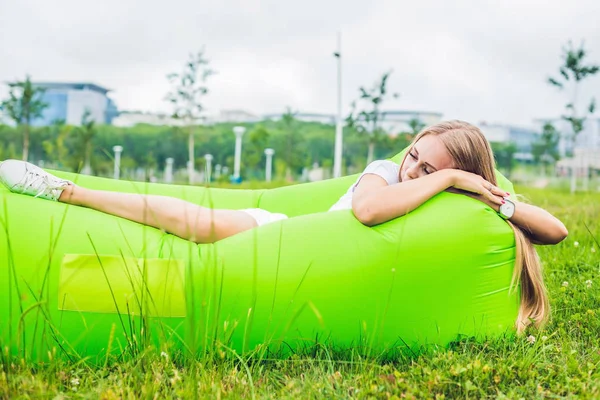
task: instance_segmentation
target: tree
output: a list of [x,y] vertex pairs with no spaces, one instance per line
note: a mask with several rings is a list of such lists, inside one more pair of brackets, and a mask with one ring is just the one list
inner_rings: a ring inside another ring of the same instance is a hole
[[[566,104],[567,114],[561,117],[570,123],[573,132],[571,137],[572,149],[575,148],[577,137],[584,127],[584,123],[588,116],[594,113],[595,109],[595,99],[592,98],[584,113],[579,115],[578,110],[578,96],[581,83],[583,80],[594,75],[600,70],[600,66],[592,64],[585,65],[584,60],[587,55],[582,42],[579,48],[575,48],[570,40],[565,48],[564,46],[562,57],[563,61],[563,65],[559,67],[560,77],[557,79],[552,77],[548,78],[548,83],[562,90],[570,88],[572,92],[570,102]],[[576,180],[575,169],[571,167],[571,193],[575,192],[576,188]]]
[[194,183],[195,160],[194,153],[194,129],[193,124],[201,120],[204,107],[202,103],[203,97],[208,93],[208,89],[205,84],[207,78],[216,73],[208,67],[209,61],[204,58],[204,48],[195,54],[190,54],[188,61],[185,65],[182,73],[171,73],[167,77],[172,86],[172,91],[168,93],[166,99],[174,106],[173,118],[182,120],[188,131],[188,172],[190,185]]
[[92,145],[92,140],[96,132],[95,125],[95,121],[91,118],[91,114],[90,110],[86,108],[81,120],[81,126],[77,128],[77,132],[80,138],[81,142],[81,147],[83,156],[84,164],[81,174],[91,175],[91,161],[93,148]]
[[66,141],[73,131],[73,127],[69,125],[66,125],[64,120],[56,120],[49,128],[51,131],[51,138],[42,142],[42,146],[47,157],[55,160],[59,163],[65,163],[69,155],[69,151],[66,145]]
[[245,153],[244,157],[245,163],[248,167],[253,169],[258,170],[260,164],[263,158],[264,151],[267,146],[269,139],[269,133],[263,125],[257,125],[249,134],[250,146],[245,146]]
[[286,166],[286,180],[291,181],[292,179],[292,171],[301,167],[303,163],[303,158],[300,150],[298,146],[301,141],[301,138],[298,131],[297,121],[295,117],[296,113],[294,112],[288,107],[282,116],[282,120],[284,131],[284,155],[283,160]]
[[0,105],[8,114],[9,116],[23,132],[23,152],[22,159],[26,161],[29,157],[30,137],[30,126],[32,121],[42,116],[43,112],[48,106],[41,98],[45,90],[43,88],[35,87],[31,82],[29,75],[27,75],[25,81],[9,82],[9,98],[3,101]]
[[426,124],[421,121],[418,117],[414,117],[409,120],[408,124],[411,130],[410,134],[411,133],[413,137],[417,135],[426,125]]
[[546,164],[554,164],[560,157],[558,151],[558,146],[560,134],[552,123],[546,122],[543,127],[542,132],[538,140],[535,141],[532,145],[532,153],[537,164],[541,162],[542,168],[542,172],[545,177],[546,173]]
[[498,168],[503,170],[503,171],[509,179],[514,165],[515,164],[514,155],[517,151],[517,147],[515,143],[509,142],[492,142],[491,145]]
[[[383,74],[380,81],[375,83],[373,87],[368,90],[361,86],[359,89],[360,95],[358,100],[351,103],[352,110],[350,114],[346,119],[348,126],[356,129],[359,133],[368,135],[368,147],[367,164],[373,161],[374,155],[375,147],[379,140],[382,133],[383,133],[379,125],[382,115],[379,108],[387,97],[387,84],[391,71]],[[398,94],[393,94],[394,99],[398,97]]]

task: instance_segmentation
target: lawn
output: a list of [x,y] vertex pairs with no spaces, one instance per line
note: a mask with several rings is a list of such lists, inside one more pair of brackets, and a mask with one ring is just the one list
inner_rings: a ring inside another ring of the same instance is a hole
[[104,399],[207,398],[547,398],[600,398],[600,243],[600,193],[572,195],[564,191],[519,188],[531,202],[547,209],[564,221],[570,232],[569,237],[558,246],[537,248],[543,263],[552,306],[551,322],[541,331],[533,330],[515,340],[506,339],[479,343],[464,341],[420,355],[407,356],[386,362],[361,356],[351,351],[340,354],[321,347],[282,360],[230,355],[220,352],[195,360],[172,354],[161,353],[152,349],[127,359],[109,359],[102,365],[90,365],[84,360],[67,361],[57,358],[46,364],[36,364],[9,357],[7,349],[2,349],[0,385],[0,398],[100,398]]

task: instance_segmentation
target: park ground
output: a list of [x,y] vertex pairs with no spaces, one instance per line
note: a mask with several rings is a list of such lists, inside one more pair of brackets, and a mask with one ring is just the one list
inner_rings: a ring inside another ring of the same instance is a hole
[[335,353],[326,348],[319,348],[281,360],[227,355],[219,352],[203,359],[187,359],[151,350],[125,360],[108,360],[104,365],[91,365],[84,360],[67,361],[58,359],[49,363],[39,364],[8,357],[6,349],[2,349],[0,380],[0,398],[97,399],[216,398],[441,398],[571,398],[600,399],[600,193],[572,194],[560,189],[533,189],[522,187],[518,190],[533,203],[544,207],[564,221],[571,234],[561,245],[537,248],[543,262],[552,308],[552,321],[542,330],[532,330],[522,337],[477,343],[467,340],[420,355],[406,355],[394,360],[384,360],[359,355],[353,352]]

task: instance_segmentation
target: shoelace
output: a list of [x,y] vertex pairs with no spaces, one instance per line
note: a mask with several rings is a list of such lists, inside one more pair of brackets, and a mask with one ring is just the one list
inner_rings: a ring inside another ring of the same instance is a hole
[[38,192],[34,197],[35,198],[44,195],[55,196],[51,191],[59,189],[64,189],[66,182],[62,181],[60,185],[58,185],[54,182],[50,182],[49,175],[45,174],[41,174],[33,171],[29,171],[25,176],[25,180],[23,184],[23,188],[31,187],[34,188],[41,183],[41,186]]

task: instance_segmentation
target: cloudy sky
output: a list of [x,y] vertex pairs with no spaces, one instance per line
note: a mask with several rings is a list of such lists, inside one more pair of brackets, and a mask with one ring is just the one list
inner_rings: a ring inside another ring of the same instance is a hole
[[[302,112],[334,113],[336,109],[336,62],[332,54],[336,47],[337,32],[342,31],[343,77],[343,103],[346,112],[357,95],[359,85],[371,86],[385,71],[393,70],[389,83],[389,90],[400,93],[400,97],[385,104],[383,108],[442,112],[445,118],[458,118],[478,123],[482,121],[529,125],[533,118],[560,115],[568,97],[546,84],[547,77],[556,74],[560,61],[561,48],[570,38],[577,43],[584,39],[590,60],[600,64],[600,2],[596,0],[412,0],[333,1],[301,0],[173,0],[169,1],[125,0],[84,1],[80,0],[0,0],[0,81],[19,79],[29,73],[34,81],[80,81],[93,82],[114,90],[111,95],[121,110],[169,111],[169,105],[163,100],[170,87],[165,75],[180,70],[190,53],[204,47],[212,67],[219,73],[208,80],[210,92],[204,104],[211,115],[223,109],[242,109],[256,114],[280,112],[287,106]],[[583,97],[600,96],[600,75],[590,80],[582,92]]]

